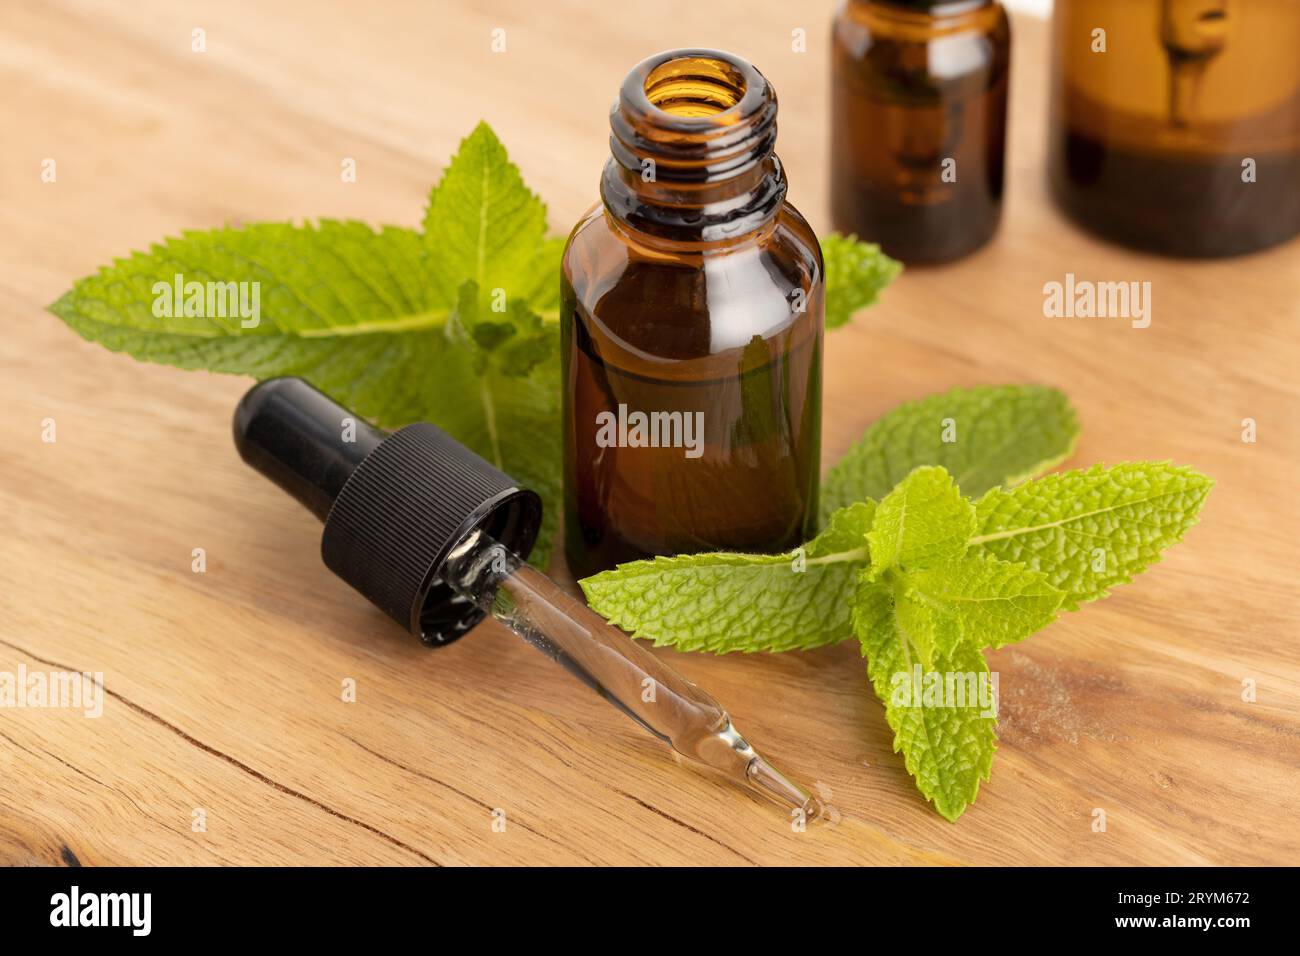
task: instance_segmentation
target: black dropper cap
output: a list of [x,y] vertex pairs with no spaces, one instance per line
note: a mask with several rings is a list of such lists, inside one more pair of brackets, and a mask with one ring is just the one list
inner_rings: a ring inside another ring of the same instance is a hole
[[443,578],[443,565],[451,549],[473,530],[481,530],[524,559],[530,553],[540,528],[541,499],[430,423],[413,424],[389,434],[363,421],[300,378],[284,377],[265,380],[247,392],[234,411],[234,440],[242,459],[287,491],[325,522],[321,545],[325,565],[428,645],[442,645],[460,637],[481,620],[485,612],[455,594]]

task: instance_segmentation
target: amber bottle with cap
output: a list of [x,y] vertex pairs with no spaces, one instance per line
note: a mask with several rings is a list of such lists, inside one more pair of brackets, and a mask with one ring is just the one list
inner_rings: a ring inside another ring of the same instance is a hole
[[1300,3],[1295,0],[1055,0],[1053,29],[1054,62],[1050,132],[1050,174],[1056,200],[1073,218],[1104,237],[1147,250],[1185,256],[1227,256],[1262,248],[1300,234]]
[[561,292],[566,544],[570,567],[577,577],[646,556],[719,550],[774,552],[794,547],[814,533],[819,475],[824,267],[818,241],[805,219],[787,202],[785,173],[775,153],[777,101],[772,87],[756,68],[729,53],[695,49],[663,53],[643,61],[627,76],[611,114],[611,155],[600,182],[601,199],[575,226],[563,255]]
[[996,231],[1001,212],[1010,49],[1009,25],[1004,9],[994,0],[845,0],[834,21],[832,40],[831,195],[834,228],[880,244],[888,254],[909,263],[941,262],[959,258],[982,246]]

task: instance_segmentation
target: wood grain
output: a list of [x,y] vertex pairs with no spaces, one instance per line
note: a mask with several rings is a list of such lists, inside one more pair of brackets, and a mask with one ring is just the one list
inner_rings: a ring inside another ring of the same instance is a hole
[[[479,118],[491,121],[563,233],[593,199],[607,148],[606,110],[625,71],[646,54],[676,45],[716,45],[747,55],[773,80],[782,100],[780,148],[798,207],[826,229],[827,3],[663,0],[633,14],[612,3],[222,2],[120,4],[22,0],[6,3],[0,50],[3,107],[0,309],[0,669],[101,671],[109,697],[98,720],[64,710],[0,710],[0,863],[725,863],[1284,863],[1300,856],[1296,790],[1300,750],[1296,592],[1300,247],[1296,243],[1241,260],[1192,264],[1127,253],[1080,234],[1050,206],[1044,188],[1045,31],[1038,21],[1016,20],[1009,192],[1003,231],[985,251],[948,269],[915,269],[827,345],[825,461],[833,461],[876,415],[900,401],[959,385],[1035,380],[1064,387],[1079,407],[1085,434],[1073,464],[1151,457],[1189,463],[1219,479],[1200,527],[1139,581],[990,660],[1000,675],[1005,710],[991,784],[955,826],[927,808],[903,770],[852,644],[807,653],[719,658],[659,652],[729,705],[739,725],[792,775],[825,783],[845,818],[839,826],[793,834],[780,812],[683,767],[639,729],[496,626],[435,653],[420,648],[321,568],[316,521],[239,462],[229,439],[229,413],[248,381],[143,365],[81,341],[42,309],[78,277],[163,235],[240,220],[333,216],[415,225],[436,172]],[[1065,275],[1153,282],[1154,323],[1042,318],[1042,285]],[[359,182],[340,183],[340,160],[357,157]],[[489,53],[491,28],[507,29],[507,53]],[[39,181],[43,158],[58,160],[58,183]],[[192,28],[207,30],[208,53],[191,53]],[[793,28],[807,29],[809,53],[791,52]],[[1240,441],[1244,417],[1258,420],[1258,443]],[[191,573],[192,548],[206,548],[207,573]],[[340,701],[341,681],[357,680],[357,703]],[[40,440],[44,418],[57,420],[57,443]],[[1257,681],[1258,701],[1241,701],[1243,678]],[[1107,811],[1107,832],[1091,831],[1094,808]],[[492,831],[492,809],[506,810],[506,832]],[[206,831],[191,830],[193,810],[204,810]]]

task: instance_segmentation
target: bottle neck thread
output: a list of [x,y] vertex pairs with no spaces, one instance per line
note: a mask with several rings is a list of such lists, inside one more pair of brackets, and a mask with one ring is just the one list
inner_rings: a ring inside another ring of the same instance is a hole
[[642,62],[630,72],[611,111],[611,157],[603,173],[601,191],[606,208],[619,224],[643,240],[693,245],[735,241],[754,234],[772,221],[784,201],[787,181],[775,152],[777,102],[774,90],[758,70],[737,56],[713,50],[692,49],[661,53]]

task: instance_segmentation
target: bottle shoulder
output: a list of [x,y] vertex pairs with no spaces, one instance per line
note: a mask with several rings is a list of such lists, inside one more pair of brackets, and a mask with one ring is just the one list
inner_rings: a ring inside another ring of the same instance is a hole
[[787,200],[778,218],[778,224],[783,231],[792,253],[803,257],[807,269],[813,281],[819,283],[824,282],[824,259],[819,239],[812,227],[801,213]]
[[[560,264],[563,276],[585,306],[594,309],[615,287],[635,277],[656,274],[678,286],[703,286],[714,298],[783,295],[795,286],[811,293],[824,283],[824,262],[819,241],[807,220],[788,202],[784,203],[768,228],[750,240],[729,245],[701,243],[693,247],[643,243],[621,228],[598,202],[581,217],[567,239]],[[720,286],[725,280],[752,270],[753,280],[728,289]]]
[[655,244],[638,241],[637,237],[619,227],[600,202],[595,203],[580,218],[568,236],[562,255],[561,266],[566,278],[576,287],[597,284],[601,275],[625,272],[627,264],[635,262],[663,269],[703,270],[715,263],[729,261],[731,257],[753,257],[761,261],[788,261],[802,272],[809,287],[823,281],[824,265],[820,244],[812,227],[793,205],[786,200],[775,217],[770,227],[752,239],[737,243]]
[[821,332],[824,298],[824,266],[819,243],[805,218],[786,202],[767,229],[750,241],[715,249],[683,249],[675,251],[639,244],[597,206],[581,218],[571,233],[562,257],[562,322],[581,322],[596,336],[631,353],[674,359],[697,358],[743,347],[756,337],[765,339],[786,334],[801,338]]

